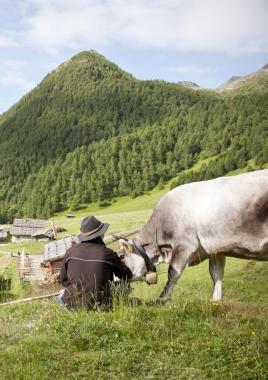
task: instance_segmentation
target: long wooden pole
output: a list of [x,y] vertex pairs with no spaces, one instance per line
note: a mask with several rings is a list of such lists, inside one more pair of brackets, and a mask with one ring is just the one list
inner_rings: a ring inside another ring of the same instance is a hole
[[0,303],[0,306],[3,306],[16,304],[23,303],[31,301],[38,300],[42,299],[51,298],[55,296],[59,295],[59,292],[51,294],[50,294],[34,297],[27,298],[21,299],[16,300],[3,303]]

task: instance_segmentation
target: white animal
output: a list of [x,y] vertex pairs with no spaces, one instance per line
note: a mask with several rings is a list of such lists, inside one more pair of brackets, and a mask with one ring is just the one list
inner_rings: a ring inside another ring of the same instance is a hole
[[222,284],[226,256],[253,260],[268,261],[268,170],[261,170],[230,177],[223,177],[207,181],[186,184],[178,187],[167,193],[158,203],[150,219],[140,232],[136,238],[131,241],[120,239],[120,254],[125,263],[132,271],[136,278],[147,276],[147,283],[155,283],[154,266],[163,261],[169,262],[168,280],[159,300],[163,302],[169,299],[175,284],[186,267],[198,264],[204,260],[209,258],[209,270],[214,283],[214,287],[212,299],[217,301],[222,299]]

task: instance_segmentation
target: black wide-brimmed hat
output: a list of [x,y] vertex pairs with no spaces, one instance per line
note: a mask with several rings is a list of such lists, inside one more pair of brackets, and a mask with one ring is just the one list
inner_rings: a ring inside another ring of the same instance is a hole
[[107,230],[109,226],[109,224],[107,223],[103,223],[99,220],[93,216],[89,216],[87,217],[86,217],[82,220],[80,229],[81,233],[78,237],[81,242],[88,241],[92,240],[100,236],[104,235],[104,234]]

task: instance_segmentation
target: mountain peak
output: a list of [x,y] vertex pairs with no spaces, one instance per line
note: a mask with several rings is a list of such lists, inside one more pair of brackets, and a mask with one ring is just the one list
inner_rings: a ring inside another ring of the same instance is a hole
[[250,74],[243,76],[233,76],[217,88],[218,91],[226,91],[231,92],[243,89],[245,91],[251,91],[263,89],[267,89],[267,82],[268,64],[265,64],[263,67],[256,71]]
[[132,76],[123,70],[117,65],[105,58],[104,56],[93,50],[83,51],[75,55],[68,60],[62,63],[58,68],[48,75],[56,73],[65,69],[68,73],[72,72],[72,75],[82,75],[82,71],[84,73],[87,80],[100,80],[112,76],[117,78],[121,78],[122,76],[126,76],[130,78],[134,78]]
[[266,64],[260,69],[263,70],[267,71],[268,69],[268,64]]
[[98,58],[103,60],[108,61],[105,57],[94,50],[90,50],[88,51],[83,51],[76,54],[71,58],[71,61],[79,61],[88,60],[94,58],[92,59],[96,59]]
[[186,87],[194,89],[199,88],[201,87],[197,84],[191,81],[178,81],[178,85],[179,84],[185,87]]
[[241,78],[241,76],[238,76],[234,75],[227,81],[229,82],[233,82]]

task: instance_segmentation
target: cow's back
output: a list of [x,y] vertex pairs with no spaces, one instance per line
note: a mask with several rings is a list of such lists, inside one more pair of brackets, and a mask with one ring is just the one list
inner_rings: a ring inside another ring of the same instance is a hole
[[268,170],[262,170],[229,177],[223,177],[211,180],[182,185],[171,191],[161,199],[157,206],[158,214],[163,215],[163,222],[169,225],[173,224],[179,235],[183,229],[196,233],[204,249],[209,253],[222,251],[230,249],[235,244],[249,250],[253,250],[257,248],[266,237],[268,240]]

